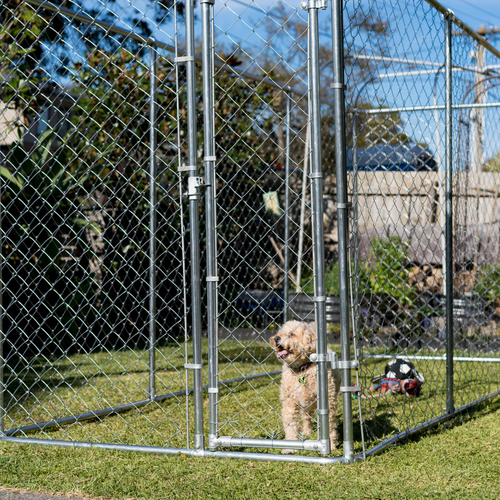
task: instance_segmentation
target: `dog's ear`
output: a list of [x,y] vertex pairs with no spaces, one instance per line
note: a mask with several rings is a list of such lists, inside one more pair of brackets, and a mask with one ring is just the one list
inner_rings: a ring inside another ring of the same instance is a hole
[[269,339],[269,343],[272,347],[276,347],[275,340],[275,336],[273,336]]
[[305,343],[305,354],[311,354],[316,352],[316,333],[315,324],[313,321],[312,323],[306,324],[304,326],[305,333],[304,337]]

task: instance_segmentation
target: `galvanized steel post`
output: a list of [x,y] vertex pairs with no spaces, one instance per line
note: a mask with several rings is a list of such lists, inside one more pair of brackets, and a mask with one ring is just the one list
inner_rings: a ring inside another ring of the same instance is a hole
[[214,0],[201,0],[202,18],[202,45],[203,79],[204,140],[204,157],[206,190],[205,194],[206,206],[206,243],[207,265],[207,333],[208,337],[209,405],[209,425],[208,446],[213,451],[217,449],[215,442],[218,436],[218,323],[217,290],[218,279],[216,241],[216,206],[215,191],[216,187],[215,172],[215,149],[214,90],[214,54],[212,22]]
[[318,8],[327,9],[327,0],[310,0],[301,4],[308,9],[309,61],[309,82],[311,98],[310,102],[312,159],[311,168],[313,228],[314,299],[315,303],[317,363],[318,369],[318,399],[317,404],[318,438],[322,444],[321,454],[329,454],[331,450],[331,445],[329,437],[329,409],[327,379],[328,365],[327,361],[326,322],[326,302],[325,279],[324,249],[323,206],[323,183],[321,137],[320,79],[319,58],[319,35]]
[[285,198],[284,221],[284,264],[283,317],[284,324],[288,320],[289,300],[289,274],[290,270],[289,263],[290,253],[289,249],[290,229],[289,222],[290,200],[290,188],[289,184],[290,178],[290,125],[291,103],[291,97],[289,92],[286,92],[286,113],[285,122],[286,132],[285,139],[286,143],[285,148]]
[[157,136],[156,133],[157,109],[157,52],[154,40],[151,40],[150,51],[150,136],[149,140],[150,144],[149,197],[150,212],[149,215],[149,227],[150,231],[149,246],[149,354],[149,397],[152,401],[156,397],[155,374],[156,358],[155,354],[156,344],[156,314],[157,310],[156,297],[156,229],[157,225],[156,214],[156,170],[157,166],[156,155]]
[[444,15],[445,49],[445,192],[445,235],[446,247],[445,251],[446,267],[445,273],[446,325],[446,370],[447,392],[446,409],[448,414],[454,414],[454,397],[453,393],[454,377],[453,355],[454,345],[453,300],[453,225],[452,215],[453,210],[452,185],[453,135],[452,118],[452,34],[453,14]]
[[347,195],[346,150],[345,123],[345,98],[343,36],[343,0],[332,0],[332,31],[333,81],[331,85],[334,95],[335,145],[335,153],[337,192],[338,249],[339,259],[339,284],[341,327],[341,359],[343,363],[342,374],[344,427],[343,425],[344,441],[344,458],[346,462],[353,462],[354,455],[351,386],[351,351],[349,329],[349,302],[348,275],[350,271],[348,267],[348,210],[350,206]]
[[193,370],[195,429],[195,449],[204,450],[203,418],[202,379],[201,334],[201,289],[200,285],[201,275],[200,271],[199,226],[199,200],[201,181],[198,176],[197,157],[196,76],[194,33],[194,0],[188,0],[185,5],[186,41],[186,55],[183,59],[186,65],[187,79],[188,153],[189,175],[188,181],[190,236],[192,329],[193,347],[193,362],[185,367]]

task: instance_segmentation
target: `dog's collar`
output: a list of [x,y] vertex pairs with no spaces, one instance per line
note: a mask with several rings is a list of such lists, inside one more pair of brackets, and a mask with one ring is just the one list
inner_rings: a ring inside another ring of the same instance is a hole
[[305,364],[297,368],[294,368],[294,371],[297,372],[302,372],[308,369],[308,368],[314,363],[310,362]]

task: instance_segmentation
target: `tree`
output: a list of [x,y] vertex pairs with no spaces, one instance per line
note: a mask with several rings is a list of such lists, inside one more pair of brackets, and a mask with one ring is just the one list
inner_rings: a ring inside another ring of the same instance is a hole
[[498,152],[489,159],[487,160],[483,166],[483,171],[488,172],[500,172],[500,152]]

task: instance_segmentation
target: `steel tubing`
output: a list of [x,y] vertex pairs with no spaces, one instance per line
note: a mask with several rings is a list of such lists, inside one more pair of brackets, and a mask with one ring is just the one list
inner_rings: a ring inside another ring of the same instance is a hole
[[286,93],[286,111],[285,122],[286,132],[285,139],[286,143],[285,148],[285,198],[284,221],[284,271],[283,294],[283,320],[284,324],[288,320],[289,308],[289,292],[290,288],[289,284],[289,280],[290,264],[289,266],[290,256],[289,242],[290,238],[290,218],[289,220],[290,205],[290,133],[291,97],[289,92]]
[[[189,210],[191,258],[191,289],[193,360],[191,368],[193,368],[195,441],[195,449],[204,449],[203,417],[202,380],[201,326],[201,297],[200,246],[199,213],[199,187],[196,182],[192,182],[189,194]],[[197,154],[197,121],[196,98],[195,38],[194,19],[194,0],[188,0],[185,5],[186,47],[187,116],[188,132],[188,160],[190,181],[197,181],[198,177]]]
[[208,443],[210,449],[216,450],[211,444],[218,436],[218,343],[217,274],[216,225],[216,203],[215,156],[214,83],[214,54],[212,24],[214,0],[201,0],[202,20],[203,100],[204,122],[204,162],[205,168],[206,236],[207,278],[207,325],[208,347],[209,395],[209,428]]
[[446,353],[447,357],[446,364],[447,398],[446,403],[447,413],[452,414],[454,410],[453,391],[453,350],[454,344],[453,305],[453,217],[452,181],[453,143],[452,102],[453,98],[452,89],[452,19],[451,15],[444,15],[445,48],[445,172],[445,261],[446,335]]
[[[335,154],[337,189],[337,196],[339,272],[339,280],[341,324],[341,359],[347,366],[351,359],[349,316],[349,285],[348,276],[350,271],[348,267],[348,208],[346,158],[345,109],[344,57],[343,40],[343,0],[332,0],[331,8],[332,12],[333,77],[335,136]],[[352,402],[351,393],[343,392],[344,436],[344,458],[346,462],[352,462],[354,458],[353,425],[352,416]],[[345,388],[351,385],[351,368],[343,368],[342,373],[342,384]]]
[[309,84],[310,88],[311,144],[312,154],[311,171],[313,227],[313,249],[314,289],[316,332],[316,349],[320,360],[317,364],[318,368],[318,397],[317,404],[318,438],[324,444],[322,453],[329,454],[330,450],[329,427],[329,409],[327,375],[328,366],[325,357],[327,352],[326,333],[326,304],[324,252],[323,206],[323,184],[321,138],[320,80],[319,59],[319,31],[317,2],[310,0],[308,4],[309,41]]
[[149,274],[149,396],[152,401],[156,395],[155,379],[156,361],[155,353],[156,345],[156,315],[157,311],[156,294],[156,231],[157,227],[156,210],[156,180],[157,160],[156,156],[157,138],[156,130],[157,114],[157,54],[156,47],[150,45],[150,134],[149,195]]

